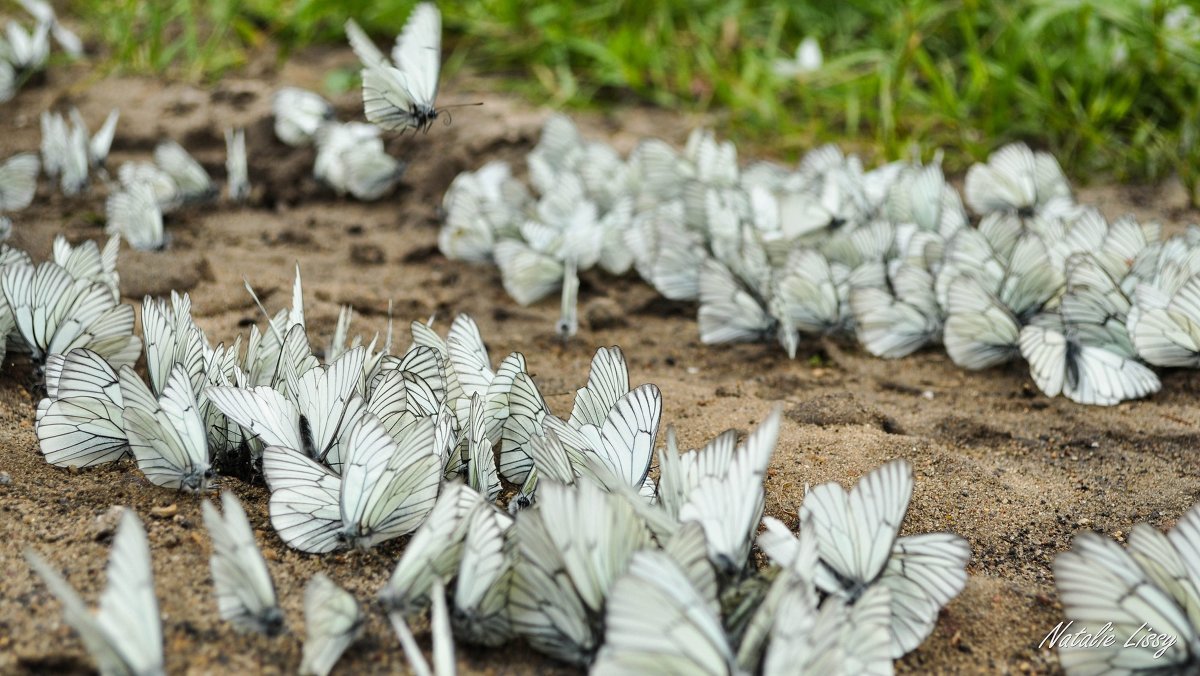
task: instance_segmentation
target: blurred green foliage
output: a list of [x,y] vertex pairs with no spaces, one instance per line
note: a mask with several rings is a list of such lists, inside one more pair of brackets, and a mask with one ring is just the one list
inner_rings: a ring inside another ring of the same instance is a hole
[[[1200,171],[1200,20],[1191,5],[1177,0],[847,0],[842,2],[714,0],[559,0],[534,4],[516,0],[467,0],[443,3],[447,65],[498,78],[500,85],[554,106],[605,108],[615,102],[636,102],[717,113],[718,130],[748,147],[790,157],[823,140],[848,141],[882,159],[946,147],[948,168],[959,169],[1006,141],[1021,139],[1052,151],[1074,176],[1151,181],[1176,172],[1194,194]],[[358,0],[165,0],[72,0],[70,8],[110,46],[113,63],[121,67],[213,78],[242,62],[250,49],[278,48],[282,57],[308,44],[341,41],[343,20],[352,16],[384,43],[400,30],[413,3]],[[819,40],[825,63],[815,72],[781,78],[772,67],[808,35]]]

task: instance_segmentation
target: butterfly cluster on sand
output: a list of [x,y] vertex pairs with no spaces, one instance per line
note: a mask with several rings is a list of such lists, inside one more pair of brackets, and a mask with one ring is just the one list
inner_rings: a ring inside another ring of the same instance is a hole
[[682,153],[658,139],[646,139],[625,159],[604,142],[585,140],[567,118],[555,114],[546,121],[540,141],[526,159],[531,191],[505,162],[494,161],[457,177],[445,195],[440,250],[450,258],[498,265],[505,290],[520,304],[531,304],[561,289],[563,310],[558,330],[566,337],[574,332],[579,272],[597,266],[615,276],[633,269],[667,299],[698,302],[699,334],[704,343],[776,340],[794,357],[802,338],[851,334],[873,355],[892,360],[940,343],[959,367],[978,371],[1023,357],[1042,392],[1086,404],[1111,405],[1157,392],[1162,384],[1150,366],[1197,368],[1200,358],[1200,228],[1165,239],[1159,226],[1125,217],[1110,222],[1094,208],[1076,203],[1056,160],[1019,143],[1003,147],[966,174],[966,203],[980,218],[974,225],[957,191],[946,180],[939,163],[895,162],[870,170],[830,145],[813,150],[793,169],[765,161],[739,167],[735,147],[700,129],[692,133]]
[[[774,410],[744,439],[728,431],[695,451],[681,452],[670,428],[659,445],[663,397],[654,384],[631,385],[629,367],[620,347],[600,348],[566,418],[551,413],[520,352],[493,363],[475,321],[459,315],[443,338],[427,323],[413,322],[409,349],[393,350],[394,334],[350,338],[351,310],[345,308],[320,360],[311,349],[299,270],[289,304],[230,344],[213,345],[192,317],[187,295],[142,301],[142,336],[133,335],[133,308],[118,303],[115,238],[102,250],[91,242],[72,248],[60,239],[53,260],[38,264],[6,248],[0,287],[15,326],[10,349],[44,374],[46,396],[37,406],[35,430],[46,461],[66,468],[132,461],[150,485],[203,497],[221,483],[262,478],[270,490],[269,522],[284,545],[313,554],[372,547],[411,534],[377,600],[412,659],[422,660],[409,624],[431,609],[437,673],[452,669],[453,639],[492,647],[520,639],[558,659],[609,673],[639,664],[785,674],[802,651],[807,665],[860,663],[871,673],[891,673],[892,661],[917,647],[932,632],[939,610],[966,586],[967,543],[953,533],[899,536],[913,488],[912,468],[900,459],[868,474],[849,492],[832,483],[808,491],[795,524],[763,519],[765,475],[779,436],[781,412]],[[29,554],[104,673],[156,673],[162,670],[163,650],[146,537],[135,515],[127,513],[114,541],[109,586],[94,616],[45,559]],[[217,612],[238,630],[277,635],[289,626],[245,511],[227,491],[220,512],[205,501],[201,510],[212,541],[211,565]],[[327,674],[363,628],[366,608],[322,574],[307,587],[303,673]],[[813,625],[819,618],[837,618],[835,637],[818,636]],[[671,637],[650,648],[637,639],[649,632]],[[689,633],[668,633],[685,609]],[[764,571],[756,564],[755,544],[773,563]],[[131,367],[141,354],[146,360],[146,380]],[[40,297],[48,285],[76,295]],[[60,284],[23,281],[53,274]]]

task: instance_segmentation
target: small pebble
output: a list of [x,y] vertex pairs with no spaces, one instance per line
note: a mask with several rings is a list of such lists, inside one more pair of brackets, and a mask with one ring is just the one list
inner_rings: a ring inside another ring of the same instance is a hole
[[11,475],[7,472],[0,471],[0,485],[4,486],[11,485],[12,481]]
[[157,518],[170,518],[176,515],[178,509],[177,504],[173,503],[169,505],[151,508],[150,513],[153,516]]
[[93,523],[91,533],[94,540],[100,541],[109,537],[114,533],[125,508],[121,506],[112,506],[103,514],[97,517]]

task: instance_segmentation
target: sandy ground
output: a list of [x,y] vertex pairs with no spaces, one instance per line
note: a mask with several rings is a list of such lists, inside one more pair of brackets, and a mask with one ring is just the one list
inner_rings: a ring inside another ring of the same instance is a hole
[[[341,303],[354,304],[358,332],[382,330],[391,299],[399,326],[436,314],[443,330],[455,312],[468,312],[478,321],[494,359],[521,349],[553,411],[566,414],[596,346],[618,344],[625,349],[634,383],[657,382],[665,397],[664,422],[676,425],[682,442],[692,448],[726,428],[750,429],[777,403],[787,415],[767,484],[767,513],[793,523],[805,485],[834,480],[847,483],[892,457],[912,460],[918,481],[904,532],[955,530],[971,543],[968,588],[945,609],[932,637],[898,664],[901,670],[945,672],[1042,672],[1058,670],[1056,657],[1037,645],[1061,617],[1051,578],[1052,560],[1083,527],[1120,537],[1140,520],[1165,529],[1200,497],[1196,406],[1200,374],[1165,372],[1162,394],[1109,409],[1087,408],[1038,394],[1022,365],[966,374],[936,350],[891,363],[874,359],[851,345],[807,344],[792,362],[774,345],[703,347],[698,340],[693,306],[665,301],[636,279],[583,275],[580,334],[565,346],[552,335],[557,300],[521,309],[503,293],[495,270],[446,260],[436,250],[437,205],[454,175],[495,157],[516,160],[534,144],[544,110],[489,92],[486,84],[462,81],[445,86],[442,103],[484,100],[484,107],[457,110],[453,125],[390,141],[390,149],[410,162],[402,187],[380,203],[365,205],[336,198],[309,177],[313,151],[287,149],[270,134],[269,94],[283,83],[318,88],[327,69],[351,58],[343,51],[302,55],[281,69],[266,63],[208,89],[136,79],[94,79],[82,69],[60,71],[0,109],[0,156],[38,147],[38,113],[50,106],[77,105],[94,126],[113,105],[123,108],[112,160],[145,159],[163,135],[182,141],[218,178],[224,171],[223,127],[246,125],[255,192],[251,205],[195,208],[169,217],[172,247],[162,253],[121,252],[122,290],[129,302],[174,289],[191,292],[198,319],[213,341],[228,341],[259,318],[241,284],[246,274],[273,309],[283,306],[294,263],[303,268],[312,343],[323,346]],[[47,466],[36,450],[31,382],[14,367],[0,375],[0,468],[12,481],[0,487],[0,673],[75,673],[90,664],[53,600],[20,557],[27,546],[45,553],[91,601],[102,587],[109,540],[102,516],[117,504],[136,508],[149,528],[169,673],[291,673],[298,663],[303,632],[302,589],[310,574],[322,569],[364,601],[372,600],[404,544],[396,541],[371,552],[315,557],[288,550],[268,526],[265,488],[224,481],[243,501],[265,549],[292,631],[277,639],[239,636],[217,619],[207,568],[208,546],[196,499],[151,486],[128,463],[75,473]],[[65,199],[43,185],[36,205],[17,215],[13,243],[42,259],[59,231],[74,240],[102,237],[103,187],[80,199]],[[624,152],[647,133],[681,142],[696,121],[654,111],[624,109],[583,119],[586,132],[610,137]],[[1176,190],[1100,186],[1081,193],[1113,216],[1129,211],[1175,224],[1193,219]],[[372,606],[366,634],[341,663],[341,673],[396,672],[405,660],[381,613]],[[497,652],[459,648],[460,667],[475,673],[554,673],[558,666],[518,643]],[[343,120],[357,115],[355,95],[336,100]]]

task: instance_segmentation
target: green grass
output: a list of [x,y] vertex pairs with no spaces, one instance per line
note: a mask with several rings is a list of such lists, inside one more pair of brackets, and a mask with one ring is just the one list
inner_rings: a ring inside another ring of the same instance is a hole
[[[732,1],[559,0],[535,5],[518,0],[469,0],[443,3],[448,63],[498,78],[502,86],[555,106],[601,108],[618,101],[718,113],[718,130],[748,147],[790,158],[819,141],[848,142],[882,160],[945,147],[949,169],[961,169],[1005,141],[1021,139],[1053,151],[1076,179],[1156,180],[1173,173],[1180,176],[1194,196],[1200,176],[1200,22],[1194,13],[1179,26],[1181,0],[1010,0],[798,2],[794,0]],[[351,15],[383,41],[398,32],[412,4],[363,0],[199,1],[72,0],[71,7],[111,46],[112,62],[122,67],[211,78],[241,63],[248,49],[279,48],[281,55],[313,43],[341,41],[341,23]],[[774,76],[771,61],[789,55],[806,34],[819,39],[827,59],[821,71],[797,80]]]

